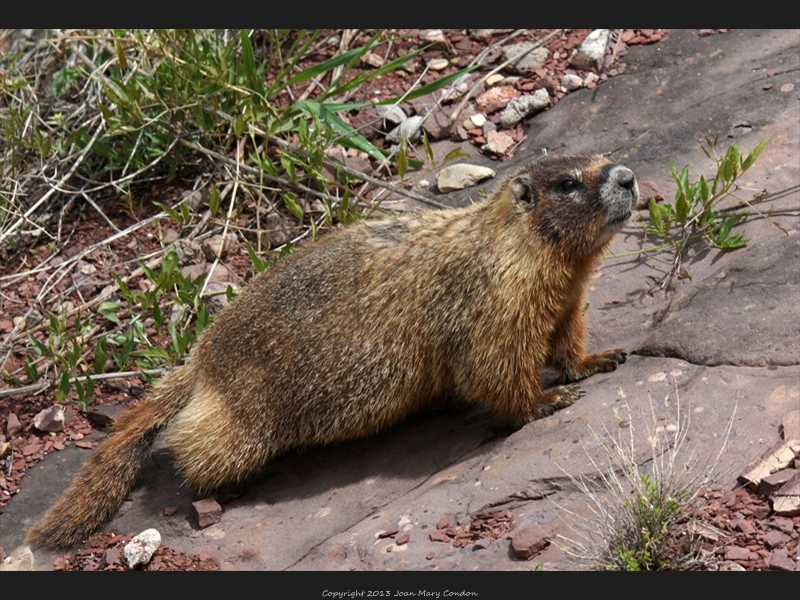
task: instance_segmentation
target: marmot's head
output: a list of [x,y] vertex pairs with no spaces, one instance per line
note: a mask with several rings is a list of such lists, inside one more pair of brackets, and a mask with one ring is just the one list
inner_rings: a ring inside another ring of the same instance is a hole
[[594,254],[600,251],[625,224],[639,198],[638,187],[635,176],[629,168],[612,163],[602,156],[545,156],[519,172],[509,180],[508,186],[519,209],[525,213],[534,232],[547,243],[563,246],[566,251],[582,255]]

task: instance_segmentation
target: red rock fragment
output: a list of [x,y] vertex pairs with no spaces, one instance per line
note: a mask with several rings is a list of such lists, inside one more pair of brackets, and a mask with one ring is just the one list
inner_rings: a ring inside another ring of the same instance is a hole
[[22,426],[16,414],[12,412],[8,415],[6,426],[6,431],[9,439],[13,439],[22,430]]
[[192,503],[192,513],[195,520],[201,529],[220,522],[222,510],[221,506],[212,498],[206,498]]
[[724,556],[726,560],[731,560],[739,562],[744,561],[753,560],[758,557],[748,549],[733,545],[725,547]]
[[775,551],[770,558],[768,563],[769,569],[788,571],[796,571],[796,566],[795,561],[790,558],[788,552],[784,547]]
[[511,545],[513,550],[516,555],[522,558],[530,558],[546,547],[553,536],[553,529],[545,525],[534,524],[520,529],[513,534]]
[[759,486],[758,491],[759,495],[766,496],[770,495],[798,474],[799,470],[787,468],[779,471],[762,479]]
[[391,537],[396,535],[399,531],[399,529],[392,529],[384,531],[378,534],[378,538],[381,539]]

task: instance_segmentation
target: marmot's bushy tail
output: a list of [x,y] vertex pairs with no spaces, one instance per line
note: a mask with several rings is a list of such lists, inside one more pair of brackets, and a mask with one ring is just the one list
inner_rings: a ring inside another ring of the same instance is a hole
[[113,518],[129,493],[159,431],[164,428],[191,399],[192,384],[189,370],[185,367],[166,376],[161,385],[143,402],[128,411],[118,420],[113,432],[88,461],[58,503],[50,509],[42,524],[27,535],[30,541],[55,549],[71,547],[84,540]]

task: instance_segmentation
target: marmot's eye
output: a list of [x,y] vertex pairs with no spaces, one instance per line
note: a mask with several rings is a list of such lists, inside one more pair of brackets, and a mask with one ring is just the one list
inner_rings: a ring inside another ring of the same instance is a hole
[[571,179],[566,179],[561,182],[561,189],[566,192],[570,192],[577,188],[579,184],[575,180]]

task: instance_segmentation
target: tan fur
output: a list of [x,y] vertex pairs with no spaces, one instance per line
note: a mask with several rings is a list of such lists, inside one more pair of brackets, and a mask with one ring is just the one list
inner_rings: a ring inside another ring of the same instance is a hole
[[[542,391],[541,378],[545,366],[555,366],[564,385],[615,367],[626,359],[621,349],[585,356],[584,287],[597,259],[628,217],[638,195],[634,174],[599,157],[545,157],[517,173],[487,200],[465,208],[363,222],[336,233],[288,257],[254,279],[229,310],[225,310],[197,344],[185,366],[166,376],[148,399],[128,412],[30,539],[50,547],[67,547],[78,543],[111,519],[129,492],[157,432],[169,423],[168,437],[178,465],[192,489],[203,496],[223,486],[240,483],[274,457],[290,449],[373,434],[404,417],[437,394],[453,388],[517,423],[539,418],[575,401],[582,394],[575,384]],[[572,191],[568,179],[578,182]]]

